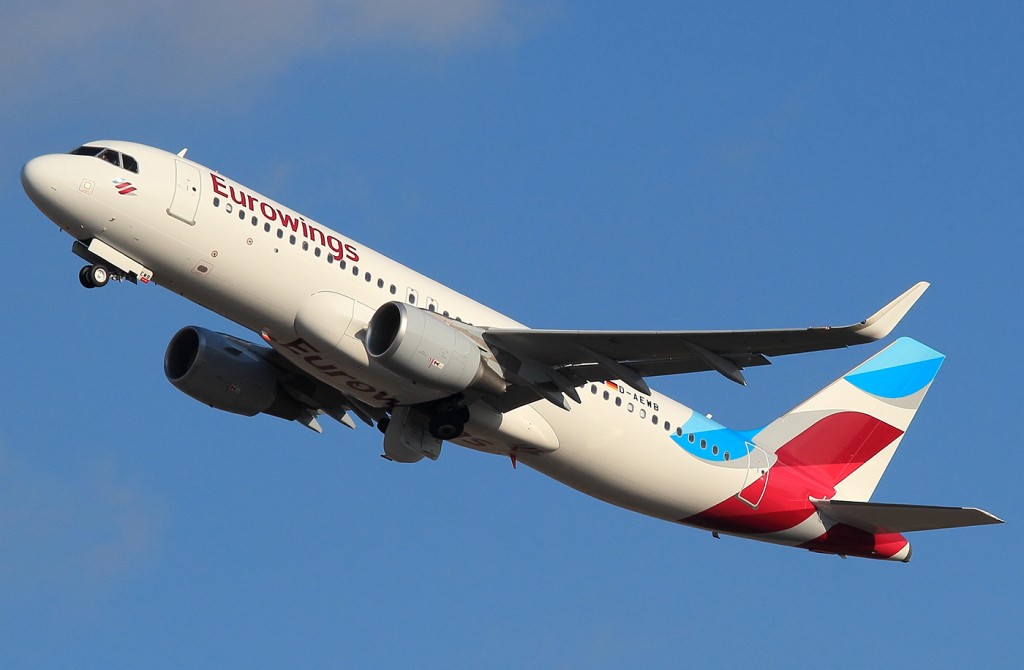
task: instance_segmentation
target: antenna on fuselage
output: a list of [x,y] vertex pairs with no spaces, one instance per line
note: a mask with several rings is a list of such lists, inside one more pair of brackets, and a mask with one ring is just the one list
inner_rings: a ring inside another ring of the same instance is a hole
[[180,157],[184,158],[188,150],[188,147],[185,147],[177,153],[177,156]]

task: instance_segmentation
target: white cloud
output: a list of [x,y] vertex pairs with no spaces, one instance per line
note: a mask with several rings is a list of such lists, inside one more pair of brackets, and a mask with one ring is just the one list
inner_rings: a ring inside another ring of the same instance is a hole
[[9,106],[36,100],[68,100],[88,93],[90,89],[112,88],[129,83],[132,94],[174,99],[200,91],[254,81],[280,73],[304,57],[371,46],[417,51],[447,51],[515,42],[535,15],[504,0],[295,0],[289,3],[237,0],[183,0],[173,3],[112,4],[93,0],[52,0],[40,3],[15,4],[5,10],[4,22],[0,22],[0,85]]
[[339,11],[336,15],[338,33],[352,40],[377,40],[398,38],[408,42],[418,42],[426,45],[450,47],[459,42],[471,42],[489,32],[497,36],[511,28],[501,0],[446,0],[442,2],[425,2],[418,0],[381,0],[373,1],[339,3]]

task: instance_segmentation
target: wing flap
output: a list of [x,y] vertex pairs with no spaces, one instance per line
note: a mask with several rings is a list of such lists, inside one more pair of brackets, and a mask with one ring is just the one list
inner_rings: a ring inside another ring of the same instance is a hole
[[981,509],[973,508],[945,507],[834,500],[811,500],[815,507],[821,512],[841,523],[873,533],[893,532],[898,533],[1004,523],[1001,519]]

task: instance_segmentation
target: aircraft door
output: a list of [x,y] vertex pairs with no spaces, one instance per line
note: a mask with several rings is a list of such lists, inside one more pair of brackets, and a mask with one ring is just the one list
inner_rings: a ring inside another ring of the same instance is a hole
[[200,171],[194,166],[181,160],[175,160],[175,189],[167,213],[190,225],[194,225],[201,194],[201,178]]
[[768,479],[770,475],[769,458],[767,452],[748,441],[745,444],[748,458],[746,474],[740,492],[736,494],[740,500],[753,508],[757,508],[766,491]]

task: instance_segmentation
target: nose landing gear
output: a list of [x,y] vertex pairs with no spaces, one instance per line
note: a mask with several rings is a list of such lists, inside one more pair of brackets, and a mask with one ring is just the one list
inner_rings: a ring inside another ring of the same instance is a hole
[[152,280],[153,272],[133,259],[97,238],[86,241],[77,240],[72,247],[72,252],[89,263],[79,271],[79,282],[86,288],[97,288],[105,285],[111,280],[120,282],[126,280],[136,283],[148,283]]

